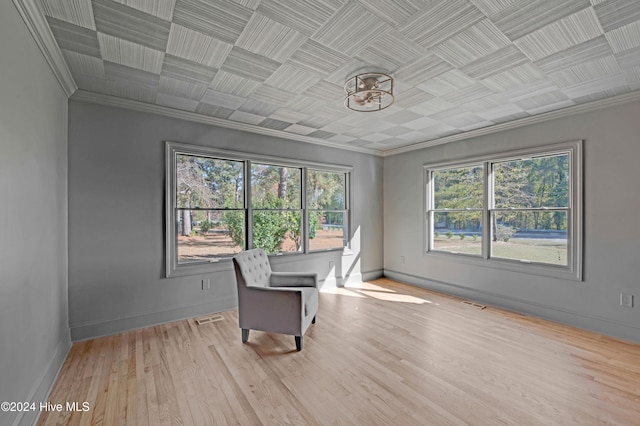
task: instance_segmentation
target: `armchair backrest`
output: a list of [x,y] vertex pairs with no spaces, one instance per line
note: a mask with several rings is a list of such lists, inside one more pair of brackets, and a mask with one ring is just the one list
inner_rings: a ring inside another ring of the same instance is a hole
[[233,257],[234,266],[237,282],[239,287],[268,287],[272,270],[271,269],[268,257],[262,249],[253,249],[239,253]]

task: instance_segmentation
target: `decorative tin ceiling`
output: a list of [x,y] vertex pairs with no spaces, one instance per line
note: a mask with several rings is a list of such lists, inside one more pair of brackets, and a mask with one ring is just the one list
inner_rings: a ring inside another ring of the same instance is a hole
[[[273,134],[273,130],[348,147],[360,147],[383,151],[465,132],[626,93],[640,89],[640,0],[628,0],[218,0],[39,0],[41,9],[79,89],[257,126]],[[368,113],[348,111],[343,105],[345,79],[363,71],[383,72],[394,76],[396,103],[384,111]]]

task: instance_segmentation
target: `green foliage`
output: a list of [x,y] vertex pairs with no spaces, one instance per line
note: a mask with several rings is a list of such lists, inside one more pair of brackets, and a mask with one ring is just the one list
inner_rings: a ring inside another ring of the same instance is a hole
[[478,235],[474,233],[472,236],[473,240],[473,241],[477,241],[478,237]]
[[202,220],[200,224],[200,232],[203,236],[204,235],[213,227],[214,223],[208,220]]
[[515,232],[515,229],[512,227],[499,224],[496,226],[495,233],[495,240],[498,241],[508,242],[512,236]]
[[440,234],[437,230],[435,233],[434,231],[434,237],[437,238],[441,235]]
[[461,233],[459,234],[460,240],[464,240],[465,236],[465,234],[463,233]]
[[446,235],[447,239],[451,239],[453,235],[453,232],[451,231],[447,231],[445,235]]

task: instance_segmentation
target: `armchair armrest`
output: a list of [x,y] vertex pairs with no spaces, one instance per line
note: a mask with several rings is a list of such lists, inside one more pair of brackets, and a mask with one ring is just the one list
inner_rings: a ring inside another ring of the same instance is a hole
[[241,328],[264,330],[285,334],[300,335],[304,304],[301,289],[295,289],[260,287],[247,287],[242,299],[243,308],[240,312],[240,324]]
[[272,272],[270,279],[269,286],[272,287],[317,287],[317,273],[293,272]]

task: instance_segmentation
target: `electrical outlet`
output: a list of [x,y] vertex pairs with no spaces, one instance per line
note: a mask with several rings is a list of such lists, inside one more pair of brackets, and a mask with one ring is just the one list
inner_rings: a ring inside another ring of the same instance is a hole
[[620,293],[620,306],[632,308],[634,305],[634,295],[630,294]]
[[201,289],[203,290],[210,289],[210,279],[202,279],[201,282]]

